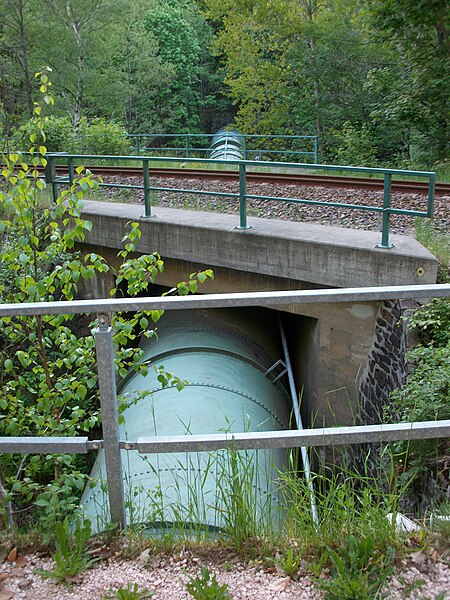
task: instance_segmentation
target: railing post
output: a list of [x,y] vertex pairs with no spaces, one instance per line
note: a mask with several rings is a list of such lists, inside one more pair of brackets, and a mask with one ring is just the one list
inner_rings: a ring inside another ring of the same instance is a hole
[[314,163],[317,164],[318,164],[318,136],[315,136],[314,139]]
[[240,208],[240,224],[236,229],[247,229],[251,228],[247,225],[246,200],[246,164],[243,162],[239,162],[239,186]]
[[144,196],[144,213],[143,217],[148,218],[152,216],[151,207],[151,199],[149,187],[150,187],[149,169],[148,164],[148,160],[144,159],[142,160],[143,167],[143,174]]
[[114,362],[113,330],[108,324],[108,317],[100,314],[99,321],[99,326],[94,332],[96,343],[97,364],[102,421],[103,439],[111,522],[117,523],[120,528],[126,528],[126,523],[122,469],[119,440],[118,411],[116,393],[116,386]]
[[391,192],[391,185],[392,175],[389,173],[385,173],[384,178],[383,214],[382,221],[382,238],[381,243],[377,245],[377,247],[387,249],[393,248],[395,246],[389,243],[390,210]]
[[189,134],[186,134],[185,139],[185,158],[189,158]]
[[431,218],[433,215],[434,207],[434,203],[435,187],[436,177],[435,173],[433,173],[429,176],[428,193],[427,216]]
[[137,155],[139,155],[140,151],[140,139],[139,135],[136,135],[135,140],[135,150]]
[[68,160],[68,175],[70,186],[72,186],[74,179],[75,175],[74,166],[74,159],[71,157],[69,157]]
[[247,160],[247,137],[245,134],[243,137],[243,156],[244,160]]
[[56,160],[55,155],[47,152],[46,157],[47,163],[45,167],[45,178],[46,184],[50,184],[52,187],[52,195],[54,203],[56,203],[58,196],[58,191],[56,181]]

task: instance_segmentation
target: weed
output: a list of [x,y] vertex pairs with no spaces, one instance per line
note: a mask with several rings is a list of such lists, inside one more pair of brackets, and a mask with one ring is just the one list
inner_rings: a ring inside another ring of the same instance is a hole
[[52,570],[36,569],[35,572],[45,578],[51,578],[70,587],[71,580],[84,570],[88,568],[99,559],[90,557],[85,550],[85,546],[91,535],[91,529],[90,522],[77,519],[75,523],[75,528],[72,537],[71,528],[67,517],[62,523],[60,522],[55,525],[56,545],[56,550],[52,557],[54,559],[55,565]]
[[330,565],[330,578],[326,579],[321,578],[317,579],[318,587],[324,591],[329,600],[370,600],[379,594],[388,577],[392,572],[391,564],[396,553],[391,547],[386,555],[378,553],[375,549],[375,542],[372,536],[361,537],[353,534],[347,538],[344,543],[337,551],[328,547],[328,561]]
[[121,600],[142,600],[150,598],[154,595],[154,591],[149,590],[146,588],[139,590],[138,586],[135,582],[134,584],[128,583],[126,587],[120,587],[116,590],[110,589],[104,597],[104,600],[116,599]]
[[301,557],[298,551],[292,547],[288,547],[285,553],[278,558],[274,560],[275,564],[289,577],[293,580],[296,580],[298,577],[301,564]]
[[403,585],[402,594],[402,598],[407,598],[414,592],[421,588],[426,583],[424,579],[417,579],[410,583],[403,577],[400,576],[399,579],[400,583]]
[[208,568],[202,566],[200,574],[190,580],[186,585],[187,592],[196,600],[231,600],[231,596],[228,590],[228,584],[220,585],[217,580],[215,574],[212,575]]
[[438,260],[438,282],[443,283],[449,282],[450,278],[450,239],[449,235],[436,229],[428,219],[422,219],[418,218],[415,222],[415,235],[416,239],[435,255]]

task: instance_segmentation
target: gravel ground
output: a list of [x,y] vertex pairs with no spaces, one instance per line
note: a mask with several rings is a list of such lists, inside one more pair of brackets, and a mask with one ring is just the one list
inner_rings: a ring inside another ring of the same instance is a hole
[[[301,574],[296,582],[278,572],[272,572],[257,565],[247,565],[235,559],[212,562],[196,556],[189,551],[169,557],[165,556],[153,556],[145,550],[141,556],[133,561],[125,561],[116,556],[104,560],[74,579],[72,591],[50,579],[43,579],[33,571],[38,568],[50,569],[53,564],[52,560],[34,555],[19,557],[17,562],[4,562],[0,571],[0,600],[99,600],[109,591],[137,583],[140,590],[145,588],[154,591],[154,600],[180,600],[192,598],[185,589],[186,583],[200,572],[200,566],[207,566],[221,584],[228,583],[231,596],[234,600],[319,600],[324,597],[306,574]],[[420,600],[450,599],[450,567],[418,553],[399,564],[386,589],[386,598],[394,600],[406,598]]]
[[[248,215],[252,216],[302,222],[317,222],[322,224],[376,231],[381,231],[381,214],[367,211],[323,206],[307,205],[289,202],[254,200],[248,199],[247,204]],[[267,183],[247,184],[247,194],[335,202],[381,207],[383,202],[383,192],[340,188],[287,185],[276,185]],[[203,196],[192,194],[178,194],[167,192],[152,192],[152,202],[162,206],[195,210],[205,210],[235,214],[239,214],[239,200],[235,198],[227,198]],[[190,179],[186,180],[153,178],[150,183],[156,187],[178,188],[182,187],[188,190],[217,191],[232,193],[238,193],[238,183]],[[391,202],[393,208],[409,209],[426,211],[427,197],[422,194],[393,192]],[[450,196],[436,196],[433,223],[436,228],[448,232],[450,228]],[[143,203],[143,192],[103,188],[102,192],[107,199],[123,202],[134,202]],[[390,229],[392,233],[409,235],[414,231],[414,218],[406,215],[392,215],[390,221]],[[116,177],[104,177],[106,183],[119,183],[141,184],[139,179],[124,179]]]

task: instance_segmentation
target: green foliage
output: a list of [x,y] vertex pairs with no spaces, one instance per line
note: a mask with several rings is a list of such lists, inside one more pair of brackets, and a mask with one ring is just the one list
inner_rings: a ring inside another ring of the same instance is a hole
[[[74,143],[73,126],[68,117],[62,117],[48,116],[45,121],[45,142],[43,138],[36,140],[40,144],[45,144],[47,152],[66,152],[71,151],[74,147]],[[29,147],[30,135],[36,132],[36,128],[39,127],[39,120],[34,118],[21,125],[14,133],[11,142],[12,147],[24,150]]]
[[[40,105],[35,105],[35,131],[30,134],[32,158],[29,165],[20,152],[2,156],[4,185],[0,193],[0,293],[2,302],[11,303],[73,300],[93,278],[112,270],[105,260],[96,253],[82,254],[74,248],[92,228],[92,223],[81,218],[83,196],[98,185],[92,175],[77,167],[74,183],[50,207],[45,196],[45,184],[40,178],[36,167],[47,165],[45,141],[47,120]],[[0,319],[0,436],[74,436],[91,432],[100,426],[95,343],[89,331],[97,325],[86,320],[75,322],[72,315],[12,316]],[[5,509],[15,514],[26,514],[30,520],[37,516],[43,529],[48,531],[65,516],[75,510],[86,479],[87,464],[85,458],[74,455],[2,455],[0,459],[0,478],[6,490]],[[117,373],[122,378],[130,369],[145,374],[150,367],[142,361],[143,351],[134,341],[142,335],[153,336],[153,324],[161,317],[162,311],[141,311],[130,317],[117,313],[113,318]],[[141,234],[137,223],[130,223],[124,238],[124,248],[119,254],[122,261],[115,275],[117,284],[131,296],[145,291],[163,269],[163,262],[156,253],[132,258]],[[158,367],[158,379],[162,387],[170,385],[182,390],[186,382]],[[190,281],[174,293],[186,293],[214,274],[209,271],[192,274]],[[45,104],[53,104],[47,71],[37,75]],[[121,410],[126,406],[127,398],[119,398]]]
[[126,130],[121,124],[114,122],[109,122],[101,118],[96,118],[89,121],[86,118],[81,120],[75,141],[74,148],[74,153],[85,154],[114,155],[126,155],[130,153],[130,142],[126,135]]
[[52,557],[56,565],[51,570],[37,569],[34,571],[44,578],[49,578],[54,579],[58,582],[70,587],[75,577],[84,570],[92,566],[98,559],[90,556],[85,549],[87,543],[91,535],[91,529],[89,521],[76,520],[72,536],[71,526],[67,517],[63,522],[59,522],[55,524],[56,550]]
[[164,132],[195,132],[199,130],[199,117],[198,106],[200,98],[200,88],[199,69],[201,53],[199,35],[199,16],[194,3],[190,0],[184,0],[175,3],[170,0],[162,0],[151,4],[143,22],[147,33],[157,42],[158,50],[158,56],[166,66],[170,65],[173,77],[168,85],[157,93],[153,110],[153,131]]
[[[45,119],[45,139],[38,136],[35,143],[40,145],[44,144],[48,152],[69,152],[83,154],[126,155],[130,153],[130,143],[126,136],[126,131],[120,123],[109,122],[101,118],[96,118],[89,121],[85,118],[81,119],[76,136],[72,124],[67,117],[58,117],[50,116]],[[15,133],[11,141],[12,146],[23,150],[28,147],[30,137],[39,125],[39,120],[35,118],[23,124]]]
[[298,577],[301,564],[301,556],[298,550],[290,546],[286,550],[280,557],[274,560],[275,564],[289,577],[293,580],[296,580]]
[[231,599],[227,584],[220,585],[218,582],[215,574],[212,575],[208,568],[202,567],[199,575],[190,579],[190,580],[186,585],[187,592],[196,600],[227,600]]
[[327,558],[330,565],[330,578],[317,578],[317,586],[325,592],[325,598],[332,600],[370,600],[377,597],[381,589],[393,570],[390,565],[395,557],[395,551],[391,548],[386,555],[377,555],[373,536],[363,537],[354,535],[347,538],[336,550],[328,547]]
[[[385,420],[390,422],[394,419],[407,422],[450,419],[450,301],[447,297],[433,300],[416,311],[409,320],[409,325],[416,328],[420,333],[423,343],[415,347],[408,356],[413,368],[406,384],[401,388],[394,391],[390,396],[390,403],[385,412]],[[424,503],[428,505],[441,499],[445,491],[439,483],[441,470],[440,457],[448,455],[450,448],[448,438],[439,440],[419,440],[412,442],[397,443],[396,447],[399,454],[405,462],[405,471],[401,477],[409,482],[409,492],[411,500],[416,506]],[[434,490],[434,499],[429,492],[430,484]]]
[[273,479],[277,475],[269,460],[263,463],[257,451],[241,451],[231,448],[217,456],[220,474],[217,478],[216,483],[218,489],[220,518],[227,545],[238,550],[242,550],[248,545],[250,541],[261,540],[274,535],[276,528],[276,510],[274,500],[276,492],[276,486]]
[[450,282],[450,237],[448,233],[437,230],[429,219],[418,218],[415,222],[415,235],[416,239],[435,255],[438,260],[438,268],[437,283],[446,283]]
[[335,142],[337,147],[335,157],[335,162],[340,165],[373,166],[377,165],[376,151],[373,136],[366,124],[358,129],[349,122],[345,122],[340,130],[335,133]]
[[[344,452],[339,454],[339,469],[318,468],[312,479],[317,520],[313,518],[311,510],[311,490],[304,478],[294,471],[281,474],[282,503],[285,508],[284,533],[287,539],[295,539],[298,545],[284,560],[298,572],[298,565],[301,555],[315,577],[317,586],[325,592],[325,597],[332,599],[370,599],[375,598],[391,572],[390,568],[400,544],[400,534],[387,517],[388,513],[397,513],[398,504],[403,493],[392,448],[384,447],[378,457],[372,449],[358,470],[348,466],[350,456]],[[325,578],[324,569],[330,570]]]
[[143,600],[147,598],[151,598],[154,594],[154,591],[149,590],[146,588],[140,590],[138,586],[135,582],[134,584],[128,583],[126,587],[121,586],[116,590],[110,589],[108,593],[104,596],[104,600],[110,600],[114,599],[121,600]]
[[[340,547],[344,540],[352,538],[373,539],[375,556],[386,557],[391,553],[390,547],[397,548],[400,543],[400,537],[393,524],[386,516],[390,513],[397,513],[399,501],[405,491],[398,476],[399,470],[392,447],[380,448],[380,455],[373,449],[367,453],[367,457],[358,468],[353,467],[351,455],[341,451],[336,458],[340,467],[334,470],[320,467],[320,461],[312,480],[314,499],[311,493],[311,489],[303,477],[299,477],[295,470],[280,474],[280,486],[281,504],[284,508],[283,521],[283,533],[287,540],[295,539],[298,545],[296,549],[315,574],[320,575],[329,563],[329,548],[336,549]],[[311,509],[312,501],[317,512],[317,520],[313,516]]]
[[450,14],[450,8],[439,0],[429,2],[422,0],[372,0],[368,5],[369,23],[374,32],[375,39],[384,46],[384,51],[393,58],[387,64],[378,66],[371,71],[371,79],[378,88],[379,97],[374,107],[373,115],[377,120],[403,127],[409,136],[411,157],[414,162],[431,165],[437,160],[446,158],[448,149],[448,95],[445,82],[448,78],[450,65],[448,58],[448,37],[445,24]]
[[446,347],[450,342],[450,298],[435,298],[432,301],[421,307],[412,314],[408,321],[409,326],[418,329],[423,343],[427,344],[431,344],[438,347]]

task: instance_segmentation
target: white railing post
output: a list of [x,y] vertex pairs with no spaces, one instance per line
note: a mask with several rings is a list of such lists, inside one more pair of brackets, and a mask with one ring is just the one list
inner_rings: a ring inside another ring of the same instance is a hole
[[101,411],[102,418],[103,444],[104,449],[111,521],[118,524],[119,528],[126,528],[126,522],[122,468],[119,441],[118,408],[117,404],[114,359],[113,330],[108,324],[108,317],[100,314],[99,321],[99,326],[94,332],[96,343],[97,364]]

